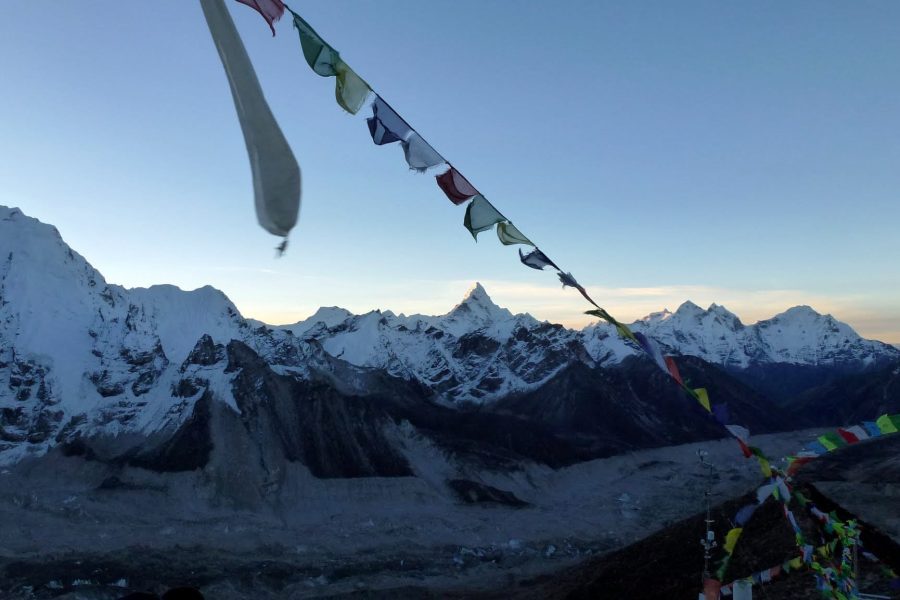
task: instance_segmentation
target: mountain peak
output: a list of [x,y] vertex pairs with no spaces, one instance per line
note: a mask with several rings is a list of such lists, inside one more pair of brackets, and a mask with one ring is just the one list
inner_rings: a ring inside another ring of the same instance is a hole
[[513,316],[510,311],[495,304],[481,284],[476,282],[473,287],[469,290],[463,300],[447,314],[446,318],[456,321],[464,321],[477,327],[481,327],[491,323],[508,320]]
[[475,301],[493,303],[485,289],[480,282],[475,282],[475,283],[466,294],[463,301],[471,300]]
[[787,309],[787,310],[775,316],[774,318],[786,317],[787,318],[807,318],[830,317],[830,315],[823,315],[807,305],[799,305]]
[[697,314],[705,312],[702,308],[690,300],[686,300],[685,302],[681,304],[675,312],[675,314],[680,315],[684,315]]

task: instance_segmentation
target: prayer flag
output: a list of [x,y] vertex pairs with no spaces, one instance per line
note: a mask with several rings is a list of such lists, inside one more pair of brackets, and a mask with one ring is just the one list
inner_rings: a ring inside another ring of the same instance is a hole
[[423,172],[432,167],[437,166],[446,162],[444,158],[415,131],[412,131],[405,139],[401,140],[406,160],[410,168],[418,172]]
[[478,190],[460,173],[451,164],[449,168],[445,173],[436,176],[437,183],[440,188],[454,204],[458,205],[479,194]]
[[791,476],[795,474],[802,466],[814,459],[811,457],[796,457],[791,461],[789,466],[787,470],[787,475]]
[[768,497],[772,495],[775,489],[775,484],[771,483],[762,486],[758,488],[756,493],[757,499],[758,504],[762,504]]
[[368,84],[361,78],[342,60],[338,58],[336,66],[336,85],[335,92],[336,100],[343,109],[352,114],[357,114],[364,104],[371,90]]
[[834,432],[828,432],[818,437],[818,441],[824,445],[830,452],[846,445],[846,443],[843,438]]
[[880,430],[882,434],[894,433],[898,432],[898,428],[893,421],[889,415],[885,414],[876,419],[876,423]]
[[228,11],[222,0],[201,0],[201,6],[226,74],[247,149],[252,176],[257,220],[264,229],[274,235],[286,237],[296,223],[300,207],[301,191],[301,176],[299,166],[264,97],[252,65]]
[[871,421],[864,421],[863,426],[866,430],[870,437],[874,437],[881,436],[882,432],[876,423]]
[[674,358],[670,356],[666,356],[664,359],[669,373],[672,377],[679,385],[684,386],[684,384],[676,363],[675,362]]
[[737,542],[742,532],[742,528],[732,528],[726,535],[724,546],[725,552],[729,554],[729,555],[733,553]]
[[730,420],[730,416],[728,408],[728,405],[724,403],[714,404],[712,407],[712,411],[716,421],[725,426]]
[[859,441],[862,441],[869,438],[870,436],[862,427],[858,425],[854,425],[846,428],[846,430],[856,436]]
[[[588,295],[584,287],[577,282],[571,273],[566,273],[560,270],[557,274],[563,287],[572,287],[578,290],[587,301],[600,309],[599,305]],[[620,334],[630,339],[638,344],[637,340],[629,329],[624,325],[616,321],[615,322],[616,327]],[[627,334],[621,333],[627,330]]]
[[324,41],[306,21],[301,18],[298,14],[291,11],[293,16],[293,23],[299,34],[303,54],[308,64],[312,70],[321,76],[327,77],[337,75],[337,66],[341,59],[338,52]]
[[535,245],[510,222],[502,222],[498,224],[496,229],[500,242],[505,245],[523,244],[533,246]]
[[413,132],[412,128],[377,94],[372,105],[373,115],[367,122],[373,141],[377,146],[404,140]]
[[806,444],[805,448],[806,448],[820,456],[826,454],[830,450],[825,446],[821,442],[817,440]]
[[771,468],[770,463],[767,459],[763,457],[757,456],[757,460],[761,471],[764,477],[772,477],[772,472]]
[[735,517],[735,522],[739,525],[743,527],[750,519],[758,507],[758,504],[749,504],[741,508],[737,513]]
[[464,220],[464,225],[470,232],[477,242],[477,234],[492,228],[495,224],[505,220],[505,217],[494,208],[483,196],[479,194],[474,197],[468,204]]
[[837,434],[843,438],[848,444],[856,443],[860,441],[858,437],[852,432],[846,429],[842,428],[837,428]]
[[709,399],[707,390],[704,388],[698,388],[693,390],[696,395],[697,399],[702,406],[709,412],[711,412],[711,407]]
[[562,271],[558,271],[557,275],[563,287],[572,287],[578,289],[582,288],[579,283],[575,280],[571,273],[566,273]]
[[634,335],[640,346],[649,357],[659,366],[661,370],[666,371],[666,364],[662,355],[655,343],[641,332],[634,332]]
[[703,593],[704,600],[719,600],[721,588],[721,581],[712,578],[708,578],[704,580]]
[[539,270],[543,270],[546,265],[558,270],[560,269],[541,251],[536,248],[524,256],[520,248],[519,251],[520,261],[527,266]]
[[256,10],[265,20],[268,24],[274,37],[275,32],[273,23],[281,18],[285,9],[284,3],[280,0],[239,0],[237,1],[248,6]]

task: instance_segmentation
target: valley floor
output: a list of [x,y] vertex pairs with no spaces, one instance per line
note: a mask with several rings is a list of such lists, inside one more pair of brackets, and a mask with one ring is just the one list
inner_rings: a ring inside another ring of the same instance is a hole
[[[437,474],[433,479],[424,467],[418,477],[319,480],[302,473],[267,505],[251,509],[224,505],[200,472],[162,475],[132,471],[127,478],[112,478],[102,465],[54,455],[0,472],[0,596],[13,599],[50,598],[115,599],[133,591],[161,591],[177,585],[197,585],[210,598],[309,598],[351,594],[377,598],[379,589],[414,598],[496,591],[628,545],[703,509],[703,492],[709,481],[696,452],[705,449],[715,467],[712,501],[719,502],[751,490],[761,478],[755,462],[744,459],[732,439],[634,452],[556,470],[533,466],[515,473],[472,472],[471,479],[513,493],[528,507],[464,503]],[[771,455],[783,457],[815,438],[816,430],[756,436],[753,441]],[[696,553],[699,571],[702,561],[698,540],[684,540],[685,552]],[[419,456],[416,463],[427,466],[428,456]]]

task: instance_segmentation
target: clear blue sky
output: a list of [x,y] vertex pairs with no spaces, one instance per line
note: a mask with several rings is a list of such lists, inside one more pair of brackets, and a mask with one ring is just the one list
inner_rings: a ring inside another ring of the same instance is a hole
[[[294,7],[415,127],[530,237],[624,319],[687,300],[725,304],[749,323],[799,303],[834,314],[867,335],[900,343],[900,2],[568,2],[295,0]],[[65,239],[113,282],[133,287],[170,282],[189,289],[210,283],[228,293],[245,315],[273,322],[297,321],[323,305],[428,313],[445,312],[476,279],[507,307],[569,324],[585,323],[578,294],[560,291],[553,275],[528,269],[489,232],[476,245],[462,226],[464,208],[451,205],[429,177],[408,172],[399,147],[372,145],[363,114],[349,117],[333,101],[333,82],[309,71],[288,18],[278,23],[274,40],[258,14],[234,1],[228,2],[266,93],[303,170],[303,208],[287,257],[272,259],[276,240],[255,225],[247,157],[222,69],[197,2],[185,0],[0,2],[0,201],[59,227]]]

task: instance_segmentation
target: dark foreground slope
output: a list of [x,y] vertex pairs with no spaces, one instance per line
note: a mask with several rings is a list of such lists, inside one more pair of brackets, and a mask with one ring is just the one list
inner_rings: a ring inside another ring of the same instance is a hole
[[[697,514],[625,548],[595,559],[556,575],[542,577],[496,594],[483,594],[484,599],[494,597],[579,599],[600,598],[640,598],[644,600],[695,599],[699,591],[703,560],[699,542],[705,529],[703,514]],[[900,434],[856,445],[814,462],[798,475],[797,485],[825,511],[835,510],[841,519],[858,518],[863,526],[862,543],[896,571],[900,571],[900,516]],[[732,581],[779,564],[797,555],[793,534],[776,503],[770,499],[755,514],[741,536],[725,579]],[[822,597],[809,570],[781,575],[756,593],[769,600],[790,600]],[[863,592],[899,597],[878,566],[861,561],[859,581]],[[722,540],[729,527],[729,522],[738,509],[752,500],[753,494],[721,503],[713,509],[717,539]],[[798,508],[795,514],[809,539],[817,539],[815,524]]]

